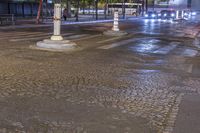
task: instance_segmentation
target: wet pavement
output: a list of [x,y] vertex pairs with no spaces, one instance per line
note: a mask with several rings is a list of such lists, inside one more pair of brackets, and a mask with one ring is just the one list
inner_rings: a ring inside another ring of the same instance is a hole
[[29,47],[36,44],[36,42],[49,37],[53,28],[29,28],[8,30],[0,31],[0,101],[0,132],[3,133],[172,133],[176,123],[177,116],[179,113],[179,106],[183,99],[184,95],[190,94],[195,96],[200,94],[200,72],[199,49],[192,44],[193,39],[179,31],[183,27],[188,25],[184,22],[159,21],[143,20],[138,19],[121,22],[120,28],[130,33],[126,36],[122,37],[110,37],[102,35],[102,32],[111,28],[111,23],[96,24],[72,25],[62,27],[62,32],[65,39],[69,39],[77,43],[78,47],[76,50],[67,52],[52,52],[39,50]]

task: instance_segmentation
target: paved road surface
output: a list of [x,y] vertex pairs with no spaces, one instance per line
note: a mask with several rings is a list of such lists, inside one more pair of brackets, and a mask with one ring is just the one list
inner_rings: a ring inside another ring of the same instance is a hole
[[[74,41],[79,45],[76,51],[62,53],[43,51],[31,48],[38,41],[50,37],[53,28],[27,28],[11,30],[4,30],[0,31],[0,100],[0,132],[21,133],[173,133],[180,133],[173,130],[176,125],[176,119],[179,112],[179,106],[185,95],[190,94],[200,95],[200,74],[199,49],[192,45],[192,39],[177,31],[185,24],[183,23],[178,23],[143,20],[138,19],[121,23],[120,28],[129,32],[129,35],[122,37],[109,37],[102,35],[103,31],[111,28],[111,23],[98,24],[94,25],[77,25],[63,26],[62,31],[64,38]],[[199,130],[192,130],[197,132],[192,133],[199,133]],[[182,103],[184,107],[189,105]],[[198,113],[196,117],[200,117]]]

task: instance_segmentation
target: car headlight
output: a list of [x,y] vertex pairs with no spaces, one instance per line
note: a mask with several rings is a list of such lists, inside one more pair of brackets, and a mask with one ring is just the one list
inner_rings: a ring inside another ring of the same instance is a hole
[[167,15],[168,14],[164,14],[165,18]]
[[194,15],[198,14],[195,12],[190,13],[193,15]]
[[146,15],[145,13],[145,17],[148,17],[147,13]]
[[189,14],[185,13],[183,14],[186,16]]
[[171,14],[171,17],[174,17],[175,15],[176,14]]
[[154,14],[152,14],[153,19],[155,17],[157,16]]

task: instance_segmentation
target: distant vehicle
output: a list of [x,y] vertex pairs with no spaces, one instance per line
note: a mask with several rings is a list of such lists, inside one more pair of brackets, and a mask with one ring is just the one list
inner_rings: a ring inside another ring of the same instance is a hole
[[175,19],[176,17],[176,11],[172,10],[163,10],[158,14],[158,18],[163,19]]
[[108,6],[108,11],[112,13],[116,10],[120,13],[118,14],[122,14],[123,12],[123,7],[125,10],[125,14],[128,15],[135,15],[140,14],[140,13],[142,9],[142,4],[140,3],[136,3],[137,2],[133,3],[124,3],[124,5],[121,3],[109,3]]
[[158,17],[156,12],[152,11],[147,12],[144,16],[146,17],[144,18],[151,19],[156,19]]

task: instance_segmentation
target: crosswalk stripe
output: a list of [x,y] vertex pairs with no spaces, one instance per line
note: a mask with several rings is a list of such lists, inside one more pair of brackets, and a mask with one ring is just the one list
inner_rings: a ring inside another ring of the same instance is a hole
[[39,32],[13,32],[9,33],[3,32],[5,33],[0,33],[1,36],[0,37],[3,38],[13,36],[19,36],[30,35],[41,34],[45,34],[47,33]]
[[[120,46],[128,44],[132,42],[138,41],[142,39],[144,39],[145,38],[143,38],[133,38],[129,39],[118,42],[106,45],[98,47],[97,49],[109,49]],[[145,37],[146,40],[147,39],[156,39],[160,37]]]
[[[31,34],[27,35],[13,36],[9,37],[9,39],[18,39],[23,37],[26,38],[38,37],[42,37],[43,35],[43,37],[48,36],[54,34],[52,33],[48,33],[44,34]],[[0,39],[4,38],[6,37],[0,37]]]
[[189,57],[193,57],[197,55],[198,53],[198,51],[197,50],[189,49],[185,49],[183,53],[181,54],[184,56]]
[[[29,37],[22,38],[12,39],[8,40],[11,42],[25,41],[30,41],[37,40],[50,38],[51,37],[47,35],[45,36],[38,36],[40,37],[37,36],[29,38]],[[62,34],[62,36],[72,35],[74,33],[64,33],[66,34]]]
[[98,41],[97,43],[104,43],[108,42],[122,38],[120,37],[112,37],[114,38],[105,39],[107,40]]
[[79,38],[77,39],[90,35],[88,34],[77,34],[79,35],[74,35],[66,37],[63,38],[66,39],[73,40]]
[[109,49],[120,46],[133,42],[139,40],[137,38],[133,38],[131,39],[130,39],[122,41],[115,43],[111,43],[113,44],[105,45],[97,48],[100,49]]
[[96,37],[103,36],[100,34],[96,34],[98,35],[91,35],[86,37],[75,39],[74,40],[74,41],[78,41],[82,40],[91,39]]
[[170,44],[164,47],[161,47],[160,49],[153,51],[153,53],[158,54],[167,54],[168,53],[177,47],[178,44],[180,44],[180,42],[171,42]]

